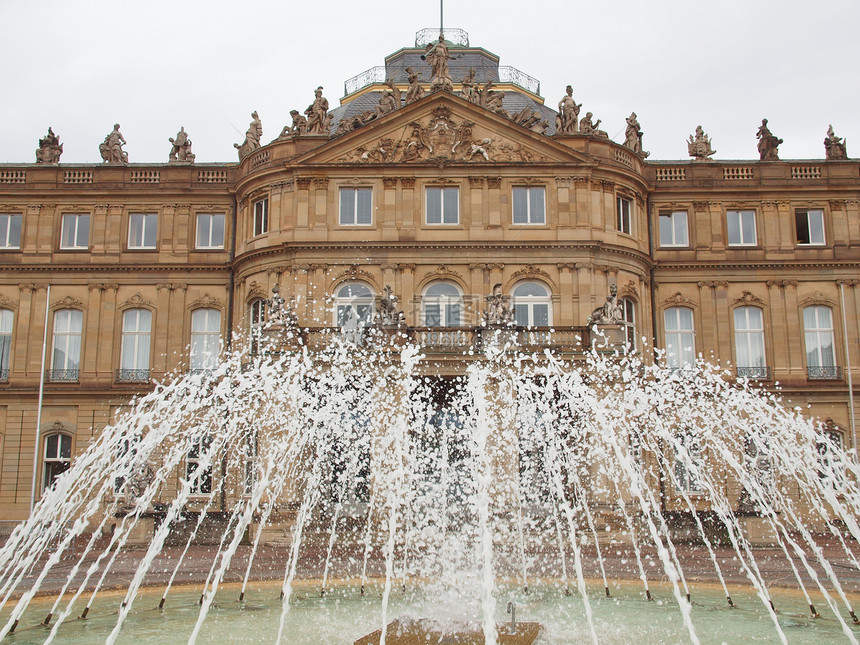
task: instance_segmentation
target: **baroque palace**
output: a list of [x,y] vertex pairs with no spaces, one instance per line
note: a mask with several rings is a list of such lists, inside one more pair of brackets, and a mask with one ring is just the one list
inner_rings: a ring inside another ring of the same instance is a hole
[[621,324],[633,349],[682,369],[700,356],[729,368],[733,377],[754,379],[827,424],[846,449],[855,445],[852,381],[860,362],[860,163],[847,158],[843,141],[829,130],[821,160],[779,160],[779,140],[761,123],[758,160],[718,161],[701,127],[689,139],[689,162],[649,160],[636,114],[630,114],[623,144],[612,141],[568,89],[555,110],[543,104],[538,81],[470,43],[464,31],[419,31],[414,45],[387,56],[385,63],[347,81],[340,107],[331,110],[321,87],[305,111],[294,110],[279,137],[266,145],[256,112],[234,163],[197,163],[184,128],[172,140],[167,164],[129,164],[119,124],[101,143],[102,164],[63,164],[59,137],[51,131],[39,143],[36,163],[0,165],[0,518],[24,519],[41,492],[133,398],[172,374],[212,368],[228,338],[238,344],[282,297],[305,330],[344,327],[356,334],[396,307],[396,317],[442,376],[458,374],[488,317],[511,311],[520,342],[573,355],[589,342],[588,321]]

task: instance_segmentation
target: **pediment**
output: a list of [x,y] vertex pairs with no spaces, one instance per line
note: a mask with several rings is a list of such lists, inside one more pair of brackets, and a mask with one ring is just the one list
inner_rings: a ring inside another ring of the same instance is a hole
[[480,164],[496,164],[573,163],[587,165],[593,163],[588,156],[532,131],[490,111],[448,93],[438,92],[388,114],[363,127],[336,138],[295,160],[296,165],[346,164],[374,166],[392,164],[432,165],[437,166]]

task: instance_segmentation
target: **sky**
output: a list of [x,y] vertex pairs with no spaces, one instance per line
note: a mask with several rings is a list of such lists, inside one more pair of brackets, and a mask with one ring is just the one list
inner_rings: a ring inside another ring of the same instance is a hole
[[[253,109],[261,115],[264,142],[274,139],[289,120],[289,109],[303,110],[313,101],[313,90],[321,84],[332,107],[339,104],[345,80],[384,61],[385,55],[414,44],[415,31],[439,24],[439,2],[404,2],[396,0],[329,1],[323,4],[260,0],[250,3],[215,0],[126,1],[0,0],[0,163],[31,163],[39,140],[51,125],[64,144],[63,163],[101,162],[98,147],[115,122],[120,123],[131,163],[166,163],[172,138],[183,125],[191,138],[198,163],[236,161],[234,144],[242,141]],[[555,109],[568,83],[573,86],[575,100],[599,119],[611,138],[622,142],[626,116],[635,110],[644,133],[644,148],[657,160],[688,159],[686,140],[699,124],[711,138],[717,159],[757,159],[755,133],[765,116],[773,134],[785,140],[779,149],[781,159],[824,159],[823,142],[829,123],[846,142],[849,156],[860,157],[860,52],[855,35],[860,27],[859,0],[723,0],[606,0],[587,2],[545,0],[537,5],[511,1],[447,0],[444,24],[467,30],[471,42],[500,56],[500,64],[513,66],[538,79],[547,104]]]

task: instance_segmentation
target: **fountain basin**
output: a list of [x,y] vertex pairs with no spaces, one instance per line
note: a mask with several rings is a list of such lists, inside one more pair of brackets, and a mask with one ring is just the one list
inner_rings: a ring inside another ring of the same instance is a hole
[[[445,627],[430,619],[408,620],[397,619],[388,624],[385,643],[391,645],[483,645],[486,640],[480,624],[472,623]],[[497,625],[497,642],[501,645],[532,645],[541,633],[541,625],[537,622],[517,623],[515,628],[505,624]],[[381,638],[382,628],[355,641],[354,645],[379,645]]]

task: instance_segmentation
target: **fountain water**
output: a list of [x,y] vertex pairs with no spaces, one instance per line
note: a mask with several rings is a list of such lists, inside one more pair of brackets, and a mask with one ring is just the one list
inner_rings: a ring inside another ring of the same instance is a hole
[[[201,541],[212,542],[189,644],[196,642],[230,570],[244,602],[249,581],[261,577],[281,579],[275,640],[282,641],[300,579],[319,579],[319,595],[329,592],[333,578],[364,592],[380,584],[376,642],[393,641],[388,625],[407,588],[421,589],[408,613],[445,620],[433,626],[465,623],[487,643],[510,642],[500,619],[515,586],[523,600],[536,589],[558,588],[581,606],[587,640],[601,643],[605,622],[594,615],[619,579],[640,579],[645,599],[654,599],[649,581],[666,580],[690,642],[700,643],[686,568],[711,566],[701,575],[718,583],[730,609],[734,604],[727,579],[745,578],[782,643],[788,642],[772,596],[768,567],[786,564],[813,616],[818,615],[811,594],[819,596],[848,642],[856,643],[851,593],[856,589],[858,524],[857,464],[829,444],[824,430],[745,381],[736,382],[705,362],[688,371],[671,370],[610,351],[594,351],[575,359],[521,352],[505,329],[487,330],[483,354],[471,356],[463,374],[445,379],[395,330],[382,330],[364,343],[335,334],[311,351],[302,334],[278,329],[255,356],[232,353],[212,373],[187,375],[159,385],[96,438],[0,550],[0,638],[16,630],[37,593],[50,596],[44,643],[55,641],[70,616],[86,618],[125,557],[136,563],[105,642],[115,643],[144,586],[160,585],[159,610],[169,603],[172,586]],[[278,570],[259,571],[279,533],[283,536]],[[764,559],[756,544],[762,537],[774,546]],[[168,548],[176,560],[166,567],[160,556]],[[598,598],[588,592],[596,578],[603,588]]]

